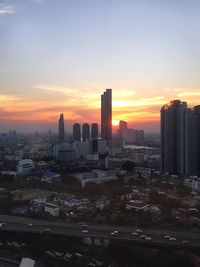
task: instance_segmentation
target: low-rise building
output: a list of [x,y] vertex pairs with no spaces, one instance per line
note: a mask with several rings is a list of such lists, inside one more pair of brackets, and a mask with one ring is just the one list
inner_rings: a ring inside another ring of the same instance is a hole
[[59,216],[59,207],[57,205],[50,203],[46,203],[44,209],[44,211],[48,213],[53,216]]
[[22,175],[30,173],[34,168],[34,164],[32,160],[30,159],[23,159],[19,161],[17,165],[17,173],[18,175]]
[[136,211],[147,211],[149,207],[149,204],[148,204],[142,200],[131,200],[127,203],[129,204],[126,204],[126,209],[129,210],[134,209]]
[[126,171],[118,170],[107,171],[101,170],[93,170],[92,172],[78,173],[73,175],[81,182],[81,186],[84,188],[87,182],[88,183],[97,183],[95,184],[107,182],[112,180],[116,180],[118,179],[117,175],[126,173]]
[[42,181],[50,183],[51,182],[55,181],[59,179],[60,175],[54,172],[50,171],[45,171],[47,172],[44,172],[42,177],[41,180]]

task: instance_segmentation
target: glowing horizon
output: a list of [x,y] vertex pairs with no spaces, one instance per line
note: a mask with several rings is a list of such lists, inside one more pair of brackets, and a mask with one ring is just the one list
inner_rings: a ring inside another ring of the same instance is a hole
[[112,88],[113,96],[113,121],[124,120],[128,122],[129,127],[140,128],[153,132],[159,131],[160,108],[171,100],[178,99],[185,101],[191,106],[200,104],[200,81],[199,76],[200,62],[198,58],[200,54],[199,48],[200,44],[200,18],[198,12],[200,3],[194,0],[186,1],[175,0],[167,4],[162,1],[157,0],[153,2],[148,0],[135,1],[129,0],[104,1],[90,0],[64,1],[42,0],[13,1],[2,0],[0,7],[0,34],[1,38],[0,49],[0,132],[15,129],[22,131],[45,130],[51,128],[56,132],[59,114],[64,112],[66,130],[71,132],[71,126],[74,122],[85,123],[100,122],[100,95],[107,88]]

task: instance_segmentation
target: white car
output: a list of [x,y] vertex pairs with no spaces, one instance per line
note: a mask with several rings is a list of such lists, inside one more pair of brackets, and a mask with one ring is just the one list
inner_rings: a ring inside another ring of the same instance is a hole
[[165,235],[164,237],[165,239],[169,239],[172,238],[168,235]]
[[29,223],[28,226],[31,227],[34,225],[31,223]]
[[150,241],[153,239],[150,237],[146,237],[145,240]]
[[183,240],[182,243],[185,244],[187,244],[191,242],[188,240]]
[[144,230],[137,228],[139,229],[136,229],[137,234],[138,233],[142,233],[143,231]]
[[176,241],[176,238],[174,237],[170,237],[169,240],[172,241]]
[[86,230],[82,230],[82,233],[88,233],[88,230],[84,229]]
[[145,239],[148,237],[145,235],[141,235],[140,238]]
[[114,231],[110,233],[110,235],[115,236],[117,236],[118,232],[116,231]]
[[138,236],[138,233],[136,232],[132,232],[131,235],[134,236]]

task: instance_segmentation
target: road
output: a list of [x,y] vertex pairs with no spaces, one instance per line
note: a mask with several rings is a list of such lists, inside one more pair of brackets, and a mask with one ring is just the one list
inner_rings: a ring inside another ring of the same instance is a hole
[[[18,217],[14,216],[4,215],[0,215],[0,232],[7,231],[35,233],[41,234],[48,233],[53,235],[75,237],[81,238],[86,237],[105,239],[128,240],[137,243],[142,243],[152,245],[184,246],[191,247],[200,247],[200,233],[188,231],[181,231],[156,229],[143,229],[143,233],[138,233],[138,236],[134,236],[131,234],[137,230],[135,227],[131,227],[106,225],[88,224],[87,227],[83,227],[83,224],[79,223],[70,222],[66,223],[47,221],[29,218]],[[171,240],[163,238],[167,235],[176,238],[176,240]],[[140,237],[144,235],[151,237],[151,240],[146,240]],[[118,231],[118,234],[114,236],[110,233],[114,231]],[[190,241],[186,244],[183,244],[184,239]],[[87,233],[82,231],[87,229]]]

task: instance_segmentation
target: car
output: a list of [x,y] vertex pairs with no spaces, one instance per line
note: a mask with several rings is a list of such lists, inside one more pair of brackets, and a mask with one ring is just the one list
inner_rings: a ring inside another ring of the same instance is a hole
[[49,228],[45,228],[44,231],[49,232],[51,230]]
[[116,234],[118,234],[118,231],[116,230],[112,231]]
[[110,235],[115,236],[119,233],[114,231],[110,233]]
[[169,239],[172,238],[168,235],[165,235],[164,237],[165,239]]
[[174,237],[170,237],[169,240],[172,241],[176,241],[176,238]]
[[31,223],[29,223],[28,226],[31,227],[34,225]]
[[146,237],[145,240],[150,241],[153,239],[150,237]]
[[84,228],[88,228],[88,225],[86,224],[81,224],[81,227]]
[[86,230],[82,230],[82,233],[88,233],[88,230],[84,229]]
[[131,235],[134,236],[138,236],[138,233],[136,232],[132,232]]
[[183,240],[182,243],[185,244],[187,244],[191,242],[188,240]]
[[143,230],[139,228],[137,229],[136,230],[137,233],[142,233],[143,231]]
[[141,234],[140,238],[144,239],[148,237],[146,235],[142,235]]

